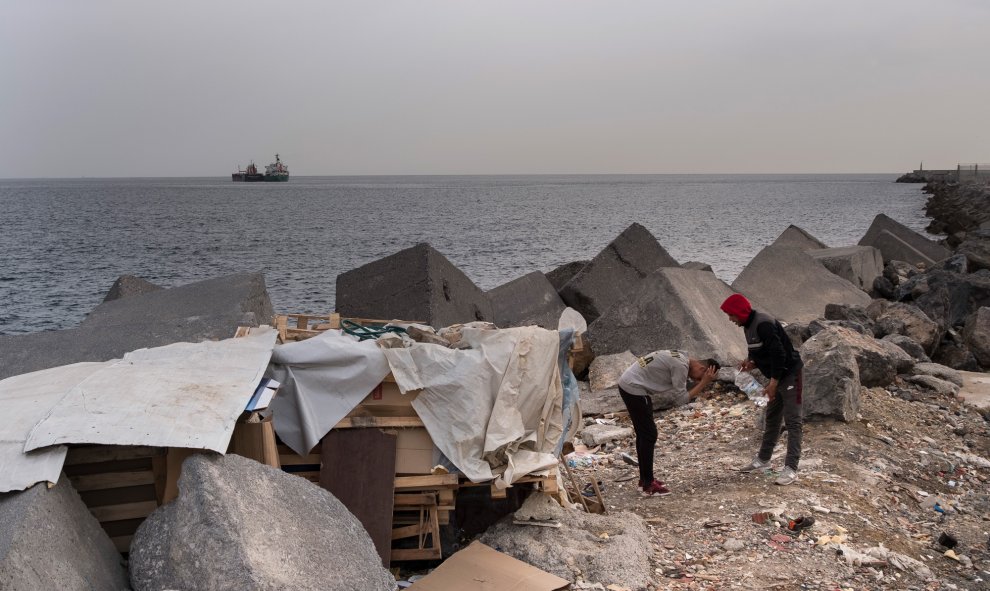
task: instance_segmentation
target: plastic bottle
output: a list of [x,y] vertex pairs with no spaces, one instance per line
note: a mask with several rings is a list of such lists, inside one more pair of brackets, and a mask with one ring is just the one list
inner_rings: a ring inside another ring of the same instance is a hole
[[767,405],[768,399],[761,384],[748,372],[742,372],[737,370],[734,377],[734,383],[758,407],[762,407]]

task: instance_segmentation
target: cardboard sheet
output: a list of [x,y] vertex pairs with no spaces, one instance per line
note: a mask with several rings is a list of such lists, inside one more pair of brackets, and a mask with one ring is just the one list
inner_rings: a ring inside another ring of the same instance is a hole
[[66,456],[66,447],[57,446],[24,454],[24,445],[33,427],[77,384],[96,372],[115,362],[80,363],[15,376],[0,381],[0,404],[5,416],[0,425],[0,493],[23,490],[39,482],[57,482]]
[[569,581],[556,576],[497,551],[482,543],[475,541],[466,548],[454,554],[431,573],[408,588],[417,591],[555,591],[569,588]]
[[153,446],[204,449],[225,454],[236,422],[267,367],[277,335],[273,328],[253,328],[248,336],[200,343],[180,343],[130,352],[121,359],[99,369],[74,386],[33,429],[24,447],[28,451],[54,445],[73,443]]

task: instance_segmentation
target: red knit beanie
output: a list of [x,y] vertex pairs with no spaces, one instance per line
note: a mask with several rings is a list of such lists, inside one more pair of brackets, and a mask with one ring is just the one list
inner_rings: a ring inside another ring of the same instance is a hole
[[742,294],[731,294],[720,306],[721,310],[730,316],[734,316],[743,320],[747,319],[753,309],[750,303]]

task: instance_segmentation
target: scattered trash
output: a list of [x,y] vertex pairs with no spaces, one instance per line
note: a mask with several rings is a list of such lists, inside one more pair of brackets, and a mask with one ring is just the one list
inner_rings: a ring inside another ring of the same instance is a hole
[[805,529],[812,527],[815,523],[815,518],[810,516],[805,517],[800,517],[794,520],[789,520],[787,527],[788,530],[799,534]]
[[593,467],[597,461],[603,460],[603,456],[585,452],[576,451],[564,457],[568,466],[572,468],[584,468]]
[[633,457],[627,453],[623,452],[619,455],[624,462],[633,466],[639,466],[639,463],[637,459]]
[[[594,485],[589,482],[584,487],[582,490],[582,494],[587,497],[593,497],[597,496]],[[600,492],[604,492],[605,488],[602,481],[598,481],[597,483]]]

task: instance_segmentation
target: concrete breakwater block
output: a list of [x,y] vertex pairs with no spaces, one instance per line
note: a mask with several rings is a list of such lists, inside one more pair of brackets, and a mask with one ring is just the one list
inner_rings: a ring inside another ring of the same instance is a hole
[[103,301],[106,302],[161,290],[164,288],[141,278],[131,275],[121,275],[113,284],[105,296]]
[[865,291],[871,292],[876,278],[882,276],[884,265],[880,250],[871,246],[850,246],[844,247],[810,250],[805,252],[824,265],[827,269]]
[[776,246],[788,246],[797,248],[801,250],[818,250],[830,248],[826,244],[821,241],[805,230],[795,225],[789,225],[777,238],[772,244]]
[[754,301],[762,304],[764,310],[781,321],[806,323],[823,316],[827,304],[832,303],[866,307],[871,301],[869,295],[848,281],[834,274],[808,254],[796,248],[779,246],[770,246],[763,249],[743,270],[732,284],[732,288]]
[[336,311],[343,316],[383,319],[397,319],[423,322],[436,328],[477,321],[494,321],[492,306],[485,293],[443,255],[427,243],[420,243],[411,247],[339,275],[336,280]]
[[572,278],[560,291],[560,295],[567,305],[579,311],[590,323],[596,319],[653,271],[661,267],[679,267],[677,261],[671,257],[650,232],[638,223],[633,223],[609,244]]
[[131,584],[135,591],[171,589],[235,590],[254,589],[281,589],[335,591],[393,591],[396,579],[384,568],[369,535],[359,521],[331,493],[304,479],[236,455],[223,456],[196,454],[184,461],[179,482],[179,498],[153,512],[136,531],[129,554]]
[[858,245],[873,246],[880,250],[885,260],[899,260],[914,264],[924,263],[929,266],[951,256],[951,251],[883,214],[878,214]]
[[0,494],[0,589],[11,590],[56,589],[67,591],[116,590],[129,589],[126,571],[121,558],[110,539],[63,474],[55,487],[48,490],[46,483],[40,483],[25,491]]
[[544,273],[535,271],[490,290],[487,294],[492,306],[495,324],[502,328],[532,325],[536,325],[552,330],[556,330],[561,314],[567,308]]
[[582,269],[591,261],[583,260],[581,261],[574,261],[560,266],[545,274],[547,278],[553,286],[558,292]]
[[660,349],[680,349],[697,358],[713,357],[724,365],[746,358],[747,350],[743,332],[728,320],[718,307],[732,293],[732,289],[710,272],[675,268],[659,268],[597,320],[589,325],[588,335],[597,355],[617,353],[628,349],[638,356]]
[[263,275],[259,273],[241,273],[104,302],[94,309],[78,328],[25,334],[0,336],[0,379],[15,375],[83,361],[104,361],[122,357],[124,353],[142,348],[162,346],[178,342],[196,342],[229,338],[233,336],[238,326],[254,326],[273,323],[274,312],[267,292]]
[[831,329],[820,332],[806,341],[802,346],[800,352],[804,364],[802,402],[805,418],[830,418],[848,422],[855,421],[860,408],[860,395],[861,381],[857,361],[853,350],[840,334]]

